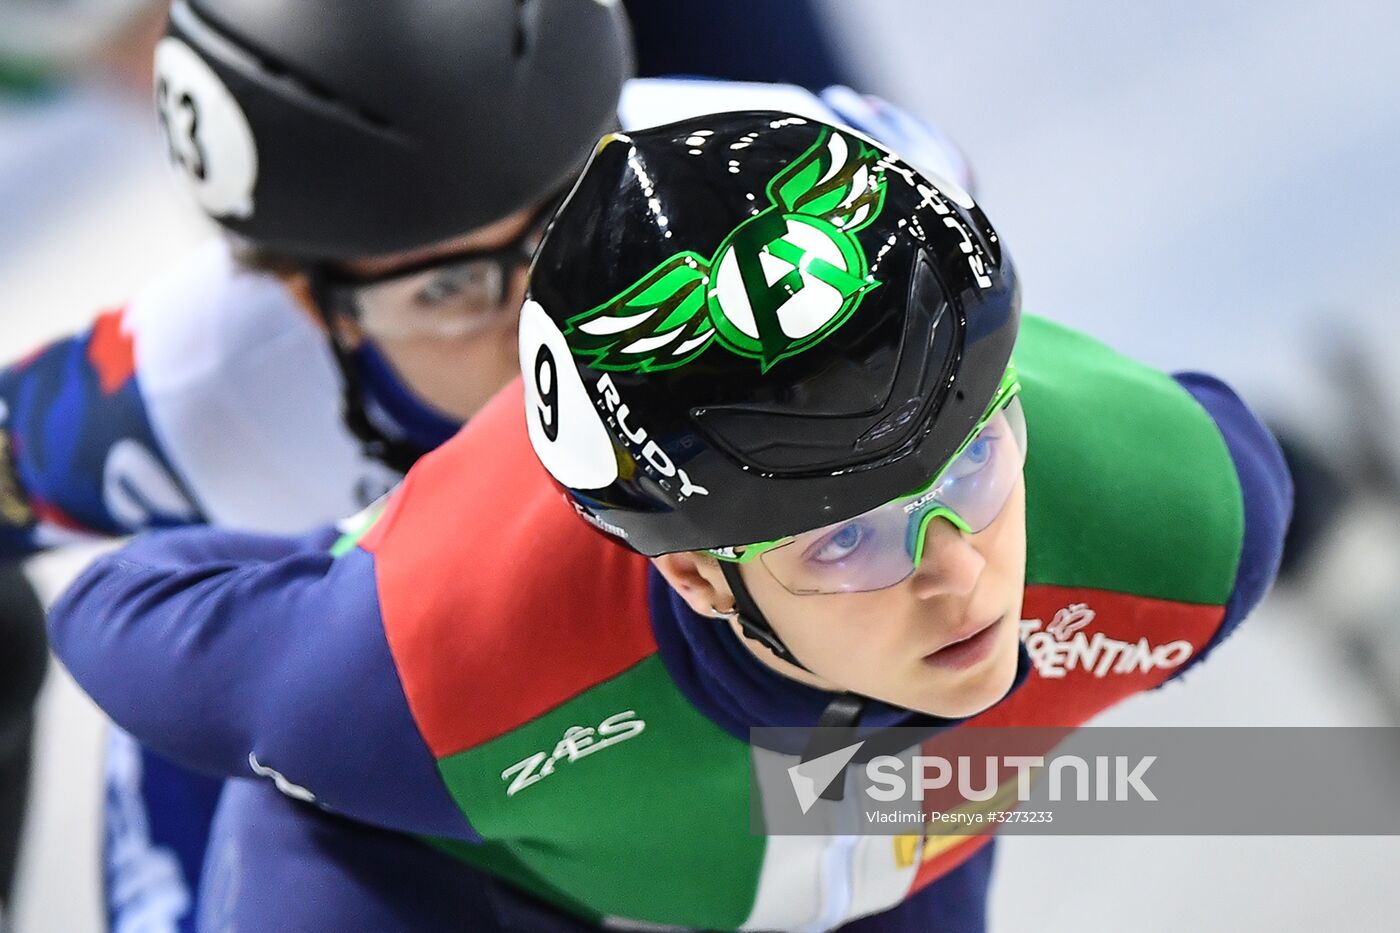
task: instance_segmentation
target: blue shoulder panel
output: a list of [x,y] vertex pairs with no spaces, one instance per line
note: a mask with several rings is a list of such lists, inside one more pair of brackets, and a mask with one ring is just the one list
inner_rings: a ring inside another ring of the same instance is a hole
[[1197,400],[1216,423],[1229,451],[1239,479],[1244,503],[1244,539],[1234,589],[1226,606],[1225,617],[1212,639],[1170,678],[1175,679],[1205,658],[1215,647],[1228,637],[1261,601],[1277,575],[1293,503],[1293,483],[1276,440],[1232,390],[1218,379],[1201,373],[1175,373],[1174,378]]

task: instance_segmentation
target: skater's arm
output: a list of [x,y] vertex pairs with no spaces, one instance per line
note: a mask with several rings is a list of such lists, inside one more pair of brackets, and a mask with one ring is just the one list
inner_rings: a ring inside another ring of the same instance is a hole
[[1293,502],[1293,484],[1279,448],[1271,433],[1228,386],[1213,377],[1197,373],[1178,373],[1175,378],[1213,418],[1226,444],[1240,482],[1244,508],[1244,532],[1240,559],[1233,590],[1228,602],[1224,619],[1210,641],[1177,673],[1176,677],[1202,659],[1236,629],[1264,598],[1277,574]]
[[297,539],[200,529],[151,533],[100,560],[82,574],[51,612],[50,633],[55,651],[81,685],[118,724],[146,745],[184,765],[218,775],[270,778],[288,795],[311,799],[330,811],[393,829],[463,838],[475,838],[450,799],[412,719],[385,638],[378,605],[372,556],[356,548],[332,557],[333,529]]

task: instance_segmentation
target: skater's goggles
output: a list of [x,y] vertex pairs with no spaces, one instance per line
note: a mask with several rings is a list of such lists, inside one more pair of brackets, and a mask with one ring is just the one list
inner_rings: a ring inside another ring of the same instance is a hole
[[352,316],[370,339],[417,337],[457,339],[500,326],[515,325],[514,309],[506,307],[513,275],[527,267],[559,202],[552,198],[532,216],[528,227],[510,242],[490,250],[469,250],[446,256],[438,256],[380,276],[353,276],[339,272],[327,281],[337,309]]
[[1010,367],[988,409],[947,465],[926,486],[853,518],[793,536],[747,546],[712,550],[711,555],[740,564],[758,560],[786,590],[797,595],[874,591],[893,586],[907,579],[922,560],[928,526],[936,518],[944,518],[963,532],[973,535],[988,528],[1003,511],[1022,472],[1027,448],[1026,422],[1018,396],[1020,388],[1014,369]]

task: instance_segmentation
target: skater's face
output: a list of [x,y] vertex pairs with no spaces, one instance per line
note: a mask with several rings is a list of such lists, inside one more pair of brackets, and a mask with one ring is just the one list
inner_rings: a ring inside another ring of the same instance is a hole
[[454,420],[467,420],[518,373],[516,333],[526,286],[527,264],[549,212],[544,208],[531,208],[457,238],[420,250],[346,263],[347,276],[374,284],[353,287],[354,315],[337,315],[340,341],[353,345],[361,340],[372,340],[409,389],[423,402]]
[[[793,679],[830,691],[850,691],[936,716],[962,718],[982,711],[1004,696],[1016,674],[1026,552],[1024,482],[1018,478],[1009,500],[994,522],[977,534],[967,534],[942,517],[932,520],[925,531],[923,558],[910,577],[893,586],[871,592],[793,595],[758,561],[741,565],[744,582],[776,633],[809,671],[787,664],[750,638],[741,639],[762,662]],[[655,561],[668,580],[696,611],[710,617],[734,607],[734,598],[714,557],[688,553],[662,556]],[[739,635],[737,623],[718,617],[715,624],[731,624]]]

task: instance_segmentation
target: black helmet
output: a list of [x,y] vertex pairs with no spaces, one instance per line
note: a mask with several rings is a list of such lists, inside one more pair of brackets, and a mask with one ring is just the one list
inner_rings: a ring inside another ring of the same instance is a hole
[[157,95],[172,154],[205,210],[221,224],[267,251],[301,259],[336,260],[412,249],[466,233],[545,199],[580,167],[599,135],[615,126],[618,96],[632,65],[627,25],[615,0],[379,0],[370,3],[328,0],[174,0],[168,34],[156,52]]
[[645,555],[754,544],[845,520],[927,484],[954,454],[992,401],[1008,364],[1019,323],[1019,290],[1012,264],[983,212],[956,185],[923,175],[867,138],[809,119],[771,111],[716,114],[605,140],[565,204],[535,259],[520,341],[531,441],[549,472],[566,487],[583,515]]

